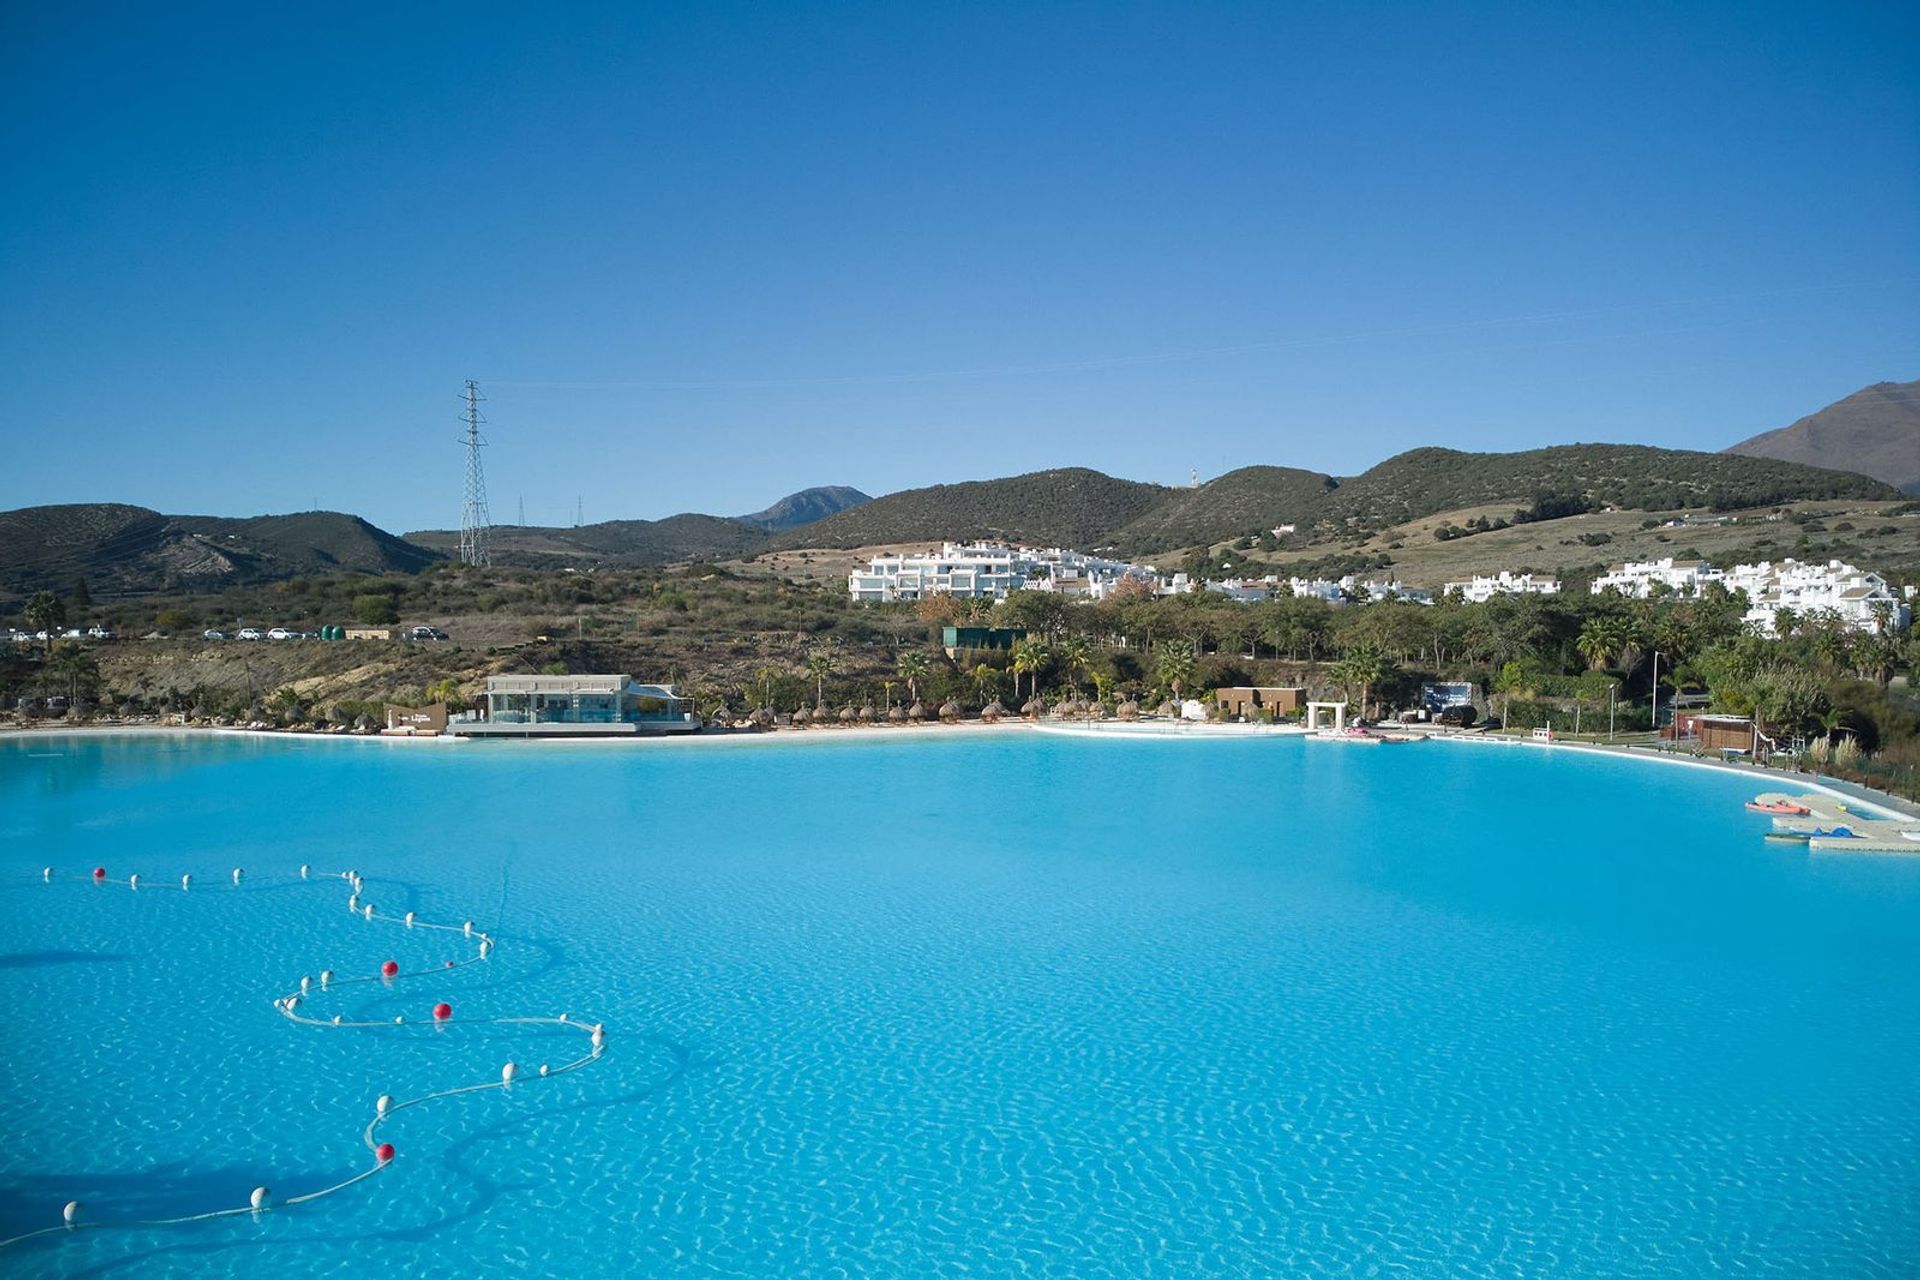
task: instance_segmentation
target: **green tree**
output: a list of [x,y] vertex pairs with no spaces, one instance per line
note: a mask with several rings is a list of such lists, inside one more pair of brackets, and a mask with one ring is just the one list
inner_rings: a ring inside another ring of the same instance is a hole
[[807,659],[808,672],[816,679],[816,705],[824,705],[824,681],[834,668],[833,655],[829,649],[819,648],[810,652]]
[[1011,662],[1015,675],[1015,698],[1019,698],[1019,676],[1025,673],[1029,678],[1029,697],[1037,695],[1037,676],[1051,661],[1051,654],[1046,644],[1037,637],[1027,637],[1016,643],[1013,650]]
[[1157,669],[1160,680],[1170,688],[1176,702],[1182,700],[1185,687],[1193,678],[1197,665],[1197,651],[1192,641],[1168,641],[1160,646]]
[[1367,716],[1371,689],[1385,678],[1387,671],[1387,661],[1378,649],[1369,644],[1362,644],[1349,651],[1334,666],[1329,674],[1344,686],[1358,685],[1360,689],[1359,714],[1363,720]]
[[84,646],[66,646],[47,661],[48,672],[59,681],[71,704],[78,705],[84,697],[90,697],[98,688],[100,677],[98,662]]
[[46,653],[51,654],[55,638],[66,623],[67,614],[64,603],[52,592],[43,590],[31,597],[26,606],[24,613],[29,626],[32,630],[45,632],[47,636],[45,647]]
[[1056,649],[1056,654],[1064,668],[1074,700],[1078,700],[1077,676],[1081,673],[1091,671],[1092,649],[1085,637],[1070,635],[1062,639]]
[[389,625],[398,622],[399,616],[392,597],[383,593],[367,593],[354,596],[351,610],[358,621],[369,626]]
[[919,701],[918,688],[919,681],[927,676],[931,667],[926,653],[918,649],[909,649],[901,653],[896,662],[896,672],[908,685],[910,701],[915,702]]

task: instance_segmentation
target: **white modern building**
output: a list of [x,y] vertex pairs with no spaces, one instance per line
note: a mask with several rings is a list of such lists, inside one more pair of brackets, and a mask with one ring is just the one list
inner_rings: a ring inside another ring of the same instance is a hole
[[1456,592],[1469,603],[1485,603],[1496,595],[1513,594],[1531,594],[1554,595],[1560,593],[1561,585],[1558,579],[1536,574],[1516,574],[1503,570],[1492,576],[1477,575],[1468,580],[1445,583],[1443,590],[1449,594]]
[[1623,563],[1593,581],[1590,587],[1591,594],[1599,595],[1611,590],[1629,598],[1644,599],[1650,597],[1656,588],[1662,586],[1679,595],[1699,598],[1711,583],[1724,583],[1726,575],[1709,563],[1702,561],[1678,561],[1669,557],[1657,560]]
[[1777,616],[1784,609],[1799,617],[1832,616],[1850,631],[1878,632],[1884,625],[1888,631],[1903,631],[1911,625],[1912,615],[1908,602],[1879,575],[1833,559],[1820,565],[1789,560],[1738,565],[1727,572],[1724,579],[1727,589],[1745,592],[1749,607],[1744,620],[1758,635],[1777,635]]
[[1132,578],[1150,584],[1155,576],[1148,568],[1059,548],[1037,549],[990,543],[948,543],[935,552],[878,556],[848,575],[849,596],[856,602],[912,601],[938,596],[1000,600],[1017,590],[1041,590],[1101,600],[1123,579]]

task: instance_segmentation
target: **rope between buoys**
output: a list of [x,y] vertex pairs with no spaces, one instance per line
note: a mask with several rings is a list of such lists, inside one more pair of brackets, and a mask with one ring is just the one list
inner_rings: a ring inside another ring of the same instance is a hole
[[[514,1063],[507,1063],[500,1079],[456,1086],[401,1100],[388,1100],[363,1130],[363,1144],[374,1153],[376,1163],[337,1183],[280,1200],[166,1218],[98,1221],[72,1219],[0,1240],[0,1249],[57,1233],[89,1229],[170,1227],[247,1214],[256,1215],[325,1198],[382,1172],[394,1161],[392,1150],[382,1159],[376,1133],[395,1113],[433,1101],[488,1090],[507,1090],[522,1080]],[[353,885],[353,913],[370,922],[463,934],[475,941],[475,954],[435,968],[373,976],[331,977],[323,984],[305,977],[292,993],[273,999],[274,1008],[286,1019],[304,1026],[346,1029],[395,1029],[397,1022],[316,1018],[300,1012],[303,1004],[347,986],[376,982],[385,984],[437,974],[441,975],[487,961],[495,945],[493,937],[469,924],[451,925],[377,912],[371,904],[357,904],[365,882],[357,872],[312,873],[304,866],[292,884],[339,879]],[[557,1017],[520,1015],[473,1018],[434,1017],[435,1030],[451,1025],[560,1025],[590,1034],[590,1052],[560,1065],[545,1067],[525,1080],[550,1080],[598,1061],[604,1050],[604,1027],[563,1014]],[[117,885],[140,891],[172,889],[181,892],[248,892],[266,881],[234,870],[231,880],[212,880],[195,890],[183,881],[141,881],[98,874],[58,879]],[[47,884],[56,881],[50,869],[42,874]]]

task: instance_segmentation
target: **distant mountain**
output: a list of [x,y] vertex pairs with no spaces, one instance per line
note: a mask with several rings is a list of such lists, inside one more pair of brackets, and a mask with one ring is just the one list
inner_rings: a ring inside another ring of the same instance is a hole
[[[684,560],[729,558],[752,553],[765,544],[767,534],[737,519],[689,513],[654,521],[636,520],[612,521],[573,527],[493,526],[489,545],[495,563],[532,568],[586,567],[639,568]],[[437,530],[408,533],[406,541],[438,553],[457,554],[459,531]]]
[[1064,468],[999,479],[939,485],[891,494],[775,537],[770,548],[809,547],[849,548],[874,544],[991,538],[1030,544],[1087,548],[1108,543],[1127,523],[1156,509],[1178,491],[1162,486],[1118,479],[1088,468]]
[[1910,494],[1920,494],[1920,384],[1919,380],[1903,383],[1881,382],[1856,392],[1783,428],[1763,433],[1726,449],[1727,454],[1776,459],[1871,476],[1900,488]]
[[93,594],[134,593],[177,588],[213,589],[341,570],[371,573],[414,572],[440,558],[435,552],[407,543],[350,514],[327,512],[245,518],[170,516],[141,507],[119,504],[66,504],[0,512],[0,592],[18,594],[43,589],[68,590],[84,578]]
[[735,518],[744,523],[770,533],[778,532],[810,524],[849,509],[871,502],[872,498],[859,490],[845,486],[820,486],[806,489],[786,496],[762,511]]

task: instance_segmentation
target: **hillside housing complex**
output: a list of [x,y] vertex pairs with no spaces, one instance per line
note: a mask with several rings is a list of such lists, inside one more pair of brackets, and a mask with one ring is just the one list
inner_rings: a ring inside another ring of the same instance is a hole
[[1119,583],[1132,578],[1147,586],[1156,581],[1153,569],[1059,548],[1037,549],[996,544],[947,542],[936,552],[877,556],[848,575],[849,596],[856,602],[912,601],[938,596],[999,600],[1016,590],[1040,590],[1097,600],[1105,598]]
[[1593,581],[1590,589],[1595,595],[1611,591],[1630,598],[1645,599],[1657,593],[1697,597],[1716,584],[1731,592],[1744,592],[1749,607],[1743,619],[1757,634],[1777,635],[1779,614],[1784,610],[1797,617],[1832,616],[1850,631],[1903,631],[1911,625],[1910,593],[1896,592],[1882,576],[1835,559],[1819,565],[1787,559],[1738,565],[1724,572],[1703,561],[1664,560],[1623,563]]

